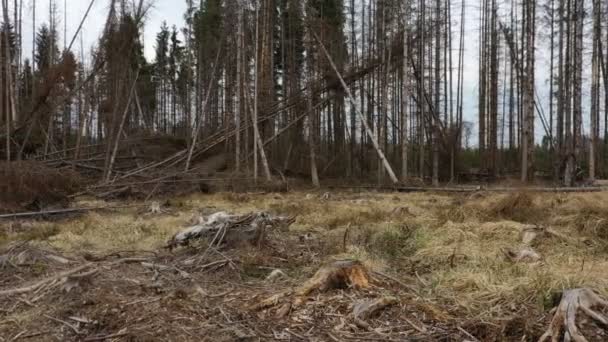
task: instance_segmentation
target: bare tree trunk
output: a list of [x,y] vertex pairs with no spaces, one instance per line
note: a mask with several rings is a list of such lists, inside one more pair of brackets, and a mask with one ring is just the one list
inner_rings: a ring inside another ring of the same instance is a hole
[[206,109],[209,102],[210,95],[212,90],[212,86],[215,79],[216,70],[218,69],[219,59],[221,52],[221,48],[218,50],[213,68],[209,81],[205,98],[203,104],[202,103],[201,116],[196,121],[191,133],[191,139],[186,162],[185,169],[186,173],[190,168],[191,160],[197,141],[202,121],[202,114]]
[[409,10],[405,9],[404,13],[401,14],[405,16],[403,28],[403,42],[404,46],[403,57],[403,77],[402,84],[403,90],[401,108],[402,117],[401,118],[401,163],[402,161],[401,170],[401,177],[404,182],[409,178],[408,171],[408,115],[410,91],[409,84],[410,80],[409,69],[407,61],[409,57]]
[[[253,123],[254,139],[254,180],[257,181],[258,175],[258,150],[259,150],[267,180],[271,181],[271,176],[263,145],[258,126],[258,114],[259,100],[260,64],[259,60],[260,56],[259,51],[259,20],[258,9],[256,5],[256,16],[255,20],[256,24],[255,61],[255,70],[254,93],[254,103],[252,119]],[[266,18],[266,12],[264,16]]]
[[522,146],[521,182],[527,182],[533,178],[533,165],[534,135],[534,111],[535,107],[534,90],[534,73],[535,33],[535,14],[536,0],[529,0],[524,4],[525,42],[526,42],[525,49],[526,54],[524,100],[524,112]]
[[599,98],[599,76],[600,72],[599,49],[599,45],[602,37],[600,20],[601,14],[601,9],[600,0],[593,0],[593,14],[594,18],[593,25],[593,37],[592,41],[593,45],[592,60],[591,100],[590,122],[591,121],[589,152],[589,180],[593,182],[596,176],[596,156],[597,134],[599,123],[599,107],[600,103]]
[[12,60],[9,41],[8,23],[10,23],[8,12],[8,0],[2,0],[4,22],[5,26],[3,27],[5,43],[5,57],[6,85],[7,83],[6,92],[6,101],[8,101],[7,110],[8,108],[7,119],[7,153],[7,159],[10,160],[10,133],[11,121],[17,121],[16,104],[16,99],[13,79]]
[[439,145],[438,128],[440,124],[441,116],[438,112],[440,107],[441,87],[441,39],[442,35],[441,4],[441,0],[436,0],[435,21],[435,68],[434,97],[435,101],[433,110],[437,112],[437,115],[433,116],[432,125],[431,142],[432,146],[432,186],[439,186]]
[[139,70],[137,70],[133,83],[129,92],[129,95],[122,115],[120,124],[117,132],[114,138],[114,141],[112,151],[108,165],[108,166],[105,172],[105,181],[109,183],[112,173],[112,171],[117,154],[121,136],[123,132],[124,127],[129,112],[130,106],[137,83],[139,76]]
[[[309,149],[310,163],[311,179],[314,187],[319,188],[320,186],[318,171],[316,163],[316,158],[315,147],[316,143],[314,137],[315,137],[314,130],[314,126],[313,121],[314,113],[312,101],[313,101],[314,92],[311,87],[309,96],[307,96],[308,112],[309,112],[308,117],[305,121],[305,129],[308,133],[308,143]],[[312,80],[312,77],[309,79]]]
[[377,140],[368,124],[363,115],[358,107],[358,105],[345,81],[344,81],[333,60],[318,36],[315,31],[310,28],[311,32],[327,58],[332,68],[336,74],[340,82],[351,102],[351,105],[355,106],[356,111],[359,117],[359,119],[363,124],[377,152],[379,157],[383,164],[393,183],[398,183],[398,180],[393,170],[380,147]]
[[243,96],[242,87],[242,79],[241,81],[242,73],[242,50],[244,49],[243,42],[243,13],[244,9],[238,9],[238,31],[237,46],[236,81],[237,85],[236,89],[235,118],[236,129],[235,144],[235,169],[238,173],[240,170],[241,135],[240,131],[241,127],[241,110],[242,106],[241,101],[241,96]]
[[[1,104],[0,106],[1,110],[5,111],[6,136],[6,152],[5,150],[6,156],[6,161],[9,162],[11,161],[11,126],[10,121],[11,123],[10,111],[6,110]],[[3,89],[3,79],[4,78],[0,77],[0,99],[4,97],[4,93],[5,89]],[[5,60],[7,59],[5,55],[3,59],[4,52],[5,51],[0,51],[0,58]]]

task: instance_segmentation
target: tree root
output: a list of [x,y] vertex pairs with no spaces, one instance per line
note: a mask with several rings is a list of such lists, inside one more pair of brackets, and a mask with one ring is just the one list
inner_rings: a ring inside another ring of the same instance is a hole
[[529,247],[523,247],[517,250],[507,249],[503,250],[504,254],[510,261],[515,263],[520,262],[532,263],[540,261],[542,259],[541,255]]
[[[277,316],[281,317],[287,314],[291,308],[303,304],[311,293],[315,291],[322,292],[332,289],[363,288],[370,288],[370,278],[367,270],[362,263],[356,260],[343,260],[336,261],[319,269],[312,278],[293,291],[290,290],[281,292],[259,302],[251,307],[254,311],[269,308],[284,303],[278,310]],[[292,298],[287,302],[283,299]]]
[[602,298],[590,289],[584,288],[578,288],[565,291],[561,301],[557,308],[550,325],[547,331],[540,337],[539,342],[549,341],[554,342],[560,341],[562,330],[564,333],[564,341],[584,342],[588,341],[579,329],[576,323],[579,310],[594,321],[598,322],[605,326],[608,326],[608,317],[593,309],[594,307],[603,308],[608,308],[608,302]]
[[225,243],[229,244],[244,241],[259,245],[264,240],[267,228],[275,228],[281,226],[288,226],[296,220],[292,217],[273,216],[267,213],[262,212],[245,215],[231,215],[225,212],[218,212],[211,215],[205,220],[196,225],[189,227],[174,235],[172,239],[168,242],[167,247],[171,249],[180,246],[188,245],[191,241],[199,239],[206,239],[210,241],[210,245],[214,245],[218,246]]
[[353,314],[356,319],[360,320],[364,320],[368,319],[381,310],[387,307],[398,303],[398,300],[394,297],[390,297],[386,296],[388,297],[383,297],[372,300],[364,300],[356,302],[353,307]]
[[362,263],[356,260],[341,260],[325,266],[318,270],[315,275],[295,291],[296,296],[302,298],[307,296],[311,293],[316,290],[323,292],[329,289],[343,288],[368,288],[370,282],[367,270]]

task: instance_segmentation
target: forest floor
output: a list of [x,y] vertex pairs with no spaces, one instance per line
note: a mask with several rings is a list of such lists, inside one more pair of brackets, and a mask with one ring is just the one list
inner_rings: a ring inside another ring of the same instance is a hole
[[[563,289],[586,286],[605,296],[608,292],[608,193],[484,193],[460,194],[349,192],[293,192],[260,194],[198,194],[169,199],[162,205],[163,213],[147,213],[147,203],[101,203],[81,197],[72,206],[130,205],[124,208],[100,211],[50,220],[0,221],[0,341],[405,341],[536,341],[551,321],[550,309],[558,303]],[[241,244],[212,250],[205,241],[169,250],[165,247],[172,236],[205,216],[220,211],[237,214],[263,211],[296,218],[291,226],[269,230],[264,245]],[[370,273],[370,287],[333,289],[311,293],[299,306],[281,306],[281,301],[325,264],[344,259],[360,260]],[[522,234],[531,229],[551,231],[530,243],[541,259],[516,262],[506,255],[522,246]],[[390,304],[364,320],[353,317],[353,308],[361,299],[390,298]],[[607,340],[606,331],[591,324],[582,327],[590,340]],[[259,305],[270,297],[275,303]]]

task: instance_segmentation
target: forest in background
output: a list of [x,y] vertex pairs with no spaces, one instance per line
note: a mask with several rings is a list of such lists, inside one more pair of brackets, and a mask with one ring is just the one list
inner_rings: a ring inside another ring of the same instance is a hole
[[[230,170],[238,174],[269,179],[283,175],[309,178],[317,187],[323,179],[344,179],[388,183],[407,183],[417,179],[433,185],[462,180],[472,173],[494,178],[513,176],[524,182],[545,178],[567,186],[606,176],[608,160],[608,6],[600,0],[482,1],[420,0],[256,0],[188,0],[182,27],[160,26],[156,39],[154,61],[144,58],[142,31],[150,1],[98,0],[108,2],[106,23],[97,45],[90,51],[84,51],[80,29],[87,22],[88,10],[74,36],[61,38],[60,5],[51,0],[49,13],[36,13],[36,0],[28,14],[22,0],[2,0],[0,92],[2,155],[8,161],[31,159],[77,168],[96,169],[102,182],[160,167],[189,172],[193,162],[219,154],[226,154]],[[478,113],[463,113],[464,83],[465,46],[472,39],[479,40]],[[549,108],[541,104],[535,72],[538,62],[535,57],[541,39],[549,42]],[[153,140],[177,147],[178,151],[159,160],[147,161],[131,147],[148,144]],[[479,15],[478,37],[465,37],[466,17]],[[33,16],[33,37],[23,37],[23,15]],[[117,166],[125,159],[135,160],[131,171]],[[21,47],[28,38],[34,42],[31,55]],[[583,68],[590,67],[591,80],[583,80]],[[542,139],[537,139],[534,126],[542,124]]]

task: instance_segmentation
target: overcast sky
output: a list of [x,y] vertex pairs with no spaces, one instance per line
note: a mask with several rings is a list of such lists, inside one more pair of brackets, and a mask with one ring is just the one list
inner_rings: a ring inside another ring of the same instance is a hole
[[[464,74],[464,110],[465,120],[476,122],[477,108],[478,76],[479,59],[478,58],[479,0],[467,0],[466,18]],[[145,53],[149,61],[153,61],[154,53],[155,36],[164,20],[169,27],[176,24],[179,29],[184,23],[183,16],[186,10],[186,0],[154,0],[154,5],[148,15],[144,30]],[[101,33],[108,10],[109,0],[95,0],[95,4],[84,26],[82,37],[86,57],[91,48],[97,41]],[[67,45],[73,35],[89,4],[89,0],[56,0],[61,21],[59,29],[61,38],[60,43],[63,47],[64,10],[67,14]],[[541,98],[541,102],[547,113],[548,107],[546,101],[548,94],[548,51],[546,43],[537,37],[536,70],[536,80],[537,90]],[[24,0],[23,19],[24,43],[24,51],[31,51],[32,31],[32,6],[33,0]],[[457,65],[457,56],[460,8],[461,1],[452,0],[453,32],[454,67]],[[49,0],[37,0],[37,27],[44,22],[48,22]],[[537,118],[536,129],[537,140],[543,135],[542,124]],[[74,46],[74,51],[80,53],[80,37]],[[471,141],[476,144],[476,127]],[[501,73],[505,70],[501,64]],[[456,84],[456,75],[454,75],[454,84]]]
[[[155,36],[162,22],[166,21],[169,27],[173,25],[182,26],[184,21],[183,16],[186,10],[186,0],[155,0],[153,7],[149,12],[144,31],[145,35],[145,53],[149,60],[153,60]],[[67,43],[68,45],[75,32],[90,3],[88,0],[55,0],[58,7],[60,21],[58,29],[60,37],[60,48],[64,43],[64,23],[67,28]],[[85,55],[89,52],[90,48],[97,42],[103,28],[108,11],[109,0],[95,0],[93,7],[83,27],[82,33]],[[24,0],[23,19],[24,51],[31,51],[32,33],[32,18],[33,0]],[[48,23],[49,11],[49,0],[36,0],[36,22],[37,28],[43,23]],[[80,53],[80,36],[73,47],[73,51]],[[64,10],[67,15],[64,22]]]

